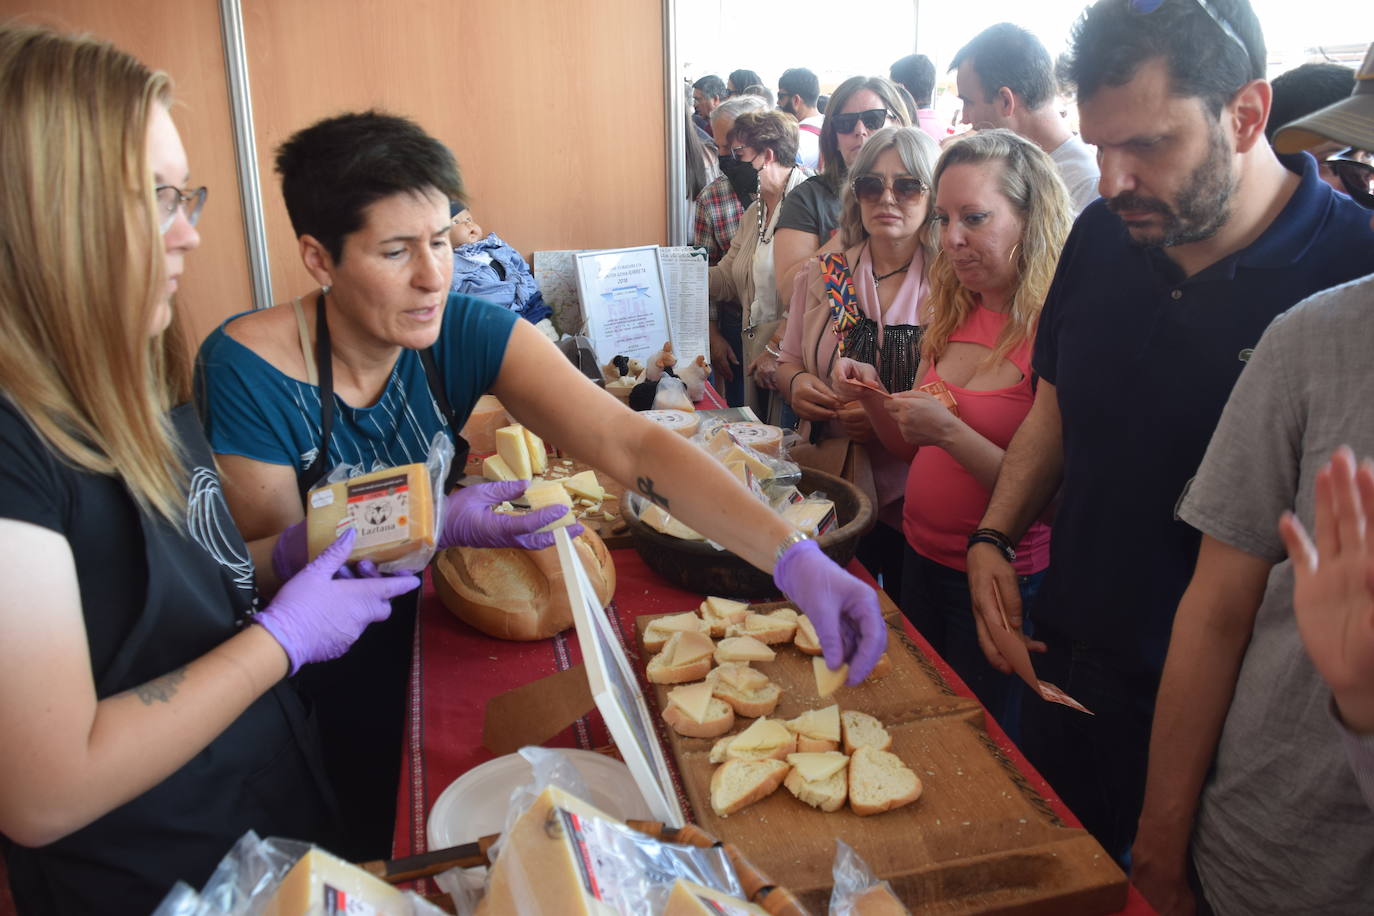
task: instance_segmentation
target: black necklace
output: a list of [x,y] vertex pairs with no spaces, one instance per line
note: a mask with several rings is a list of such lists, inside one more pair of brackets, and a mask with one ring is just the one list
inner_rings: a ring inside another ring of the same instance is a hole
[[909,270],[910,264],[908,264],[898,268],[888,273],[877,276],[874,279],[875,284],[893,276],[897,274],[906,272]]

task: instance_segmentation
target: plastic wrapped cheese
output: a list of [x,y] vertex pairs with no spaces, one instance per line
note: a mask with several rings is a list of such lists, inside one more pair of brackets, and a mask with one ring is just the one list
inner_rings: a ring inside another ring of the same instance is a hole
[[[358,532],[348,561],[368,559],[379,563],[433,550],[435,545],[435,502],[430,477],[425,465],[417,463],[373,472],[317,488],[307,495],[307,537],[309,554],[312,559],[350,528]],[[419,565],[423,566],[430,558],[426,555]]]
[[261,912],[263,916],[301,916],[336,913],[381,914],[401,916],[411,913],[412,909],[402,892],[364,871],[317,848],[312,848],[291,868]]

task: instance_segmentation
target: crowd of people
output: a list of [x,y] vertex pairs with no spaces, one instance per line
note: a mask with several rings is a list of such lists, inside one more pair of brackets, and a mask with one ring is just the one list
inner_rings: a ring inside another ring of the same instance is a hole
[[[798,431],[797,461],[843,474],[870,494],[878,520],[857,555],[1161,913],[1368,912],[1374,907],[1374,383],[1368,355],[1374,342],[1374,44],[1356,76],[1311,66],[1267,82],[1265,39],[1248,0],[1095,0],[1080,18],[1059,68],[1031,32],[1008,22],[985,29],[950,57],[967,132],[954,135],[933,115],[934,64],[919,53],[893,63],[888,77],[854,75],[825,96],[812,70],[788,68],[773,90],[746,68],[694,82],[689,150],[701,166],[694,228],[710,262],[710,359],[727,400]],[[376,111],[344,113],[301,128],[276,150],[282,194],[313,289],[278,306],[228,318],[189,360],[174,299],[209,191],[190,185],[169,79],[106,42],[0,25],[0,244],[7,266],[0,276],[0,575],[12,586],[0,600],[0,841],[21,913],[151,912],[175,879],[199,884],[246,829],[310,840],[355,859],[387,855],[418,577],[348,560],[351,532],[313,559],[306,552],[306,494],[336,466],[423,462],[436,435],[453,440],[480,395],[493,392],[517,420],[764,570],[814,623],[828,663],[861,682],[883,652],[886,631],[875,596],[686,440],[637,415],[577,371],[552,344],[547,310],[518,252],[473,221],[454,154],[413,121]],[[438,546],[547,548],[560,506],[521,516],[491,510],[520,491],[520,482],[463,487],[446,496]],[[990,636],[998,628],[1026,641],[1038,672],[1093,711],[1093,716],[1030,695]],[[1079,134],[1059,114],[1065,88],[1077,101]]]
[[[797,419],[799,462],[841,473],[870,492],[879,518],[858,556],[1160,912],[1368,912],[1374,901],[1374,558],[1363,552],[1373,472],[1337,446],[1374,458],[1367,408],[1374,380],[1356,355],[1369,338],[1363,310],[1374,306],[1374,45],[1361,68],[1310,63],[1267,82],[1264,34],[1246,0],[1099,0],[1086,10],[1058,67],[1032,33],[1010,22],[988,27],[950,57],[966,132],[947,130],[930,109],[936,71],[923,54],[894,62],[889,78],[856,76],[837,85],[821,118],[816,173],[785,193],[771,251],[761,258],[747,220],[736,231],[752,247],[736,255],[713,235],[712,257],[755,256],[751,296],[771,269],[781,307],[761,359],[731,360],[713,345],[717,377],[727,382],[742,371]],[[1093,716],[1034,698],[997,649],[988,628],[1010,626],[1030,647],[1038,673],[1093,710]],[[719,138],[720,186],[747,202],[732,156],[740,145],[727,126]],[[790,68],[778,88],[788,113],[820,91]],[[1079,134],[1061,116],[1062,93],[1075,97]],[[728,314],[724,287],[713,287],[713,314]],[[1316,545],[1303,533],[1316,514]]]

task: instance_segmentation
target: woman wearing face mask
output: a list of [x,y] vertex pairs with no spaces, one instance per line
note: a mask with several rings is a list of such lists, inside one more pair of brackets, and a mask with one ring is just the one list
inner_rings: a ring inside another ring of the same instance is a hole
[[[787,194],[806,180],[805,172],[796,165],[798,130],[796,120],[776,109],[739,115],[727,138],[732,155],[756,173],[759,191],[757,199],[745,210],[737,233],[725,258],[709,271],[710,297],[714,302],[733,300],[741,303],[741,363],[748,368],[744,402],[762,418],[769,418],[770,409],[768,392],[775,387],[773,372],[777,363],[770,363],[767,373],[758,371],[757,360],[766,352],[776,356],[774,337],[783,316],[774,283],[773,242],[781,206]],[[780,417],[781,404],[771,408]]]
[[109,44],[35,29],[0,28],[0,166],[9,184],[0,201],[0,245],[10,256],[0,279],[0,322],[7,355],[0,363],[0,575],[7,584],[0,605],[0,833],[17,908],[25,914],[150,913],[177,879],[199,885],[246,830],[335,845],[337,816],[321,768],[318,741],[287,673],[342,653],[365,626],[389,613],[388,598],[419,586],[416,577],[335,579],[353,539],[348,535],[280,587],[271,603],[258,608],[254,566],[225,505],[215,465],[191,404],[189,364],[172,301],[187,255],[200,243],[194,225],[207,196],[205,188],[190,188],[186,155],[171,117],[170,81]]
[[854,159],[844,191],[840,239],[845,250],[807,260],[799,277],[787,320],[778,373],[779,389],[802,421],[801,433],[816,450],[796,451],[798,461],[840,474],[848,464],[851,478],[870,492],[879,521],[860,541],[858,557],[895,600],[899,598],[904,542],[901,532],[902,498],[909,461],[894,456],[876,440],[868,415],[857,401],[837,398],[828,381],[840,355],[875,366],[888,391],[908,391],[914,384],[920,329],[920,309],[928,293],[927,273],[935,253],[929,220],[930,190],[939,147],[917,128],[885,128],[874,134]]
[[[744,209],[751,204],[758,191],[758,174],[752,167],[736,158],[730,151],[729,135],[737,118],[744,113],[767,111],[768,105],[758,96],[740,96],[724,101],[711,112],[710,124],[718,151],[719,176],[698,195],[693,244],[707,251],[708,263],[714,267],[728,251],[739,226]],[[739,301],[718,301],[713,298],[710,302],[709,341],[714,384],[732,407],[743,404],[743,374],[740,370],[741,308]]]
[[[901,604],[904,613],[959,674],[1014,739],[1022,690],[1018,678],[994,671],[981,651],[967,583],[965,558],[970,538],[983,514],[1005,449],[1032,404],[1030,356],[1040,310],[1075,214],[1053,161],[1038,147],[1008,129],[979,131],[946,147],[935,170],[934,217],[941,228],[923,324],[917,385],[944,384],[958,413],[924,390],[900,392],[888,400],[856,382],[885,383],[873,366],[843,359],[832,375],[838,395],[860,400],[886,448],[911,462],[905,492],[903,527],[907,542]],[[1037,522],[1014,549],[1024,608],[1028,606],[1049,559],[1049,526]]]

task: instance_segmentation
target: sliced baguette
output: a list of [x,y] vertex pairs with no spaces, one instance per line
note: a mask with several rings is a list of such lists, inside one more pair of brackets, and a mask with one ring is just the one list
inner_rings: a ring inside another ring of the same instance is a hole
[[817,656],[823,654],[814,626],[806,615],[800,615],[798,619],[798,626],[794,638],[794,644],[798,650],[808,655]]
[[777,654],[768,646],[751,636],[737,636],[721,640],[714,653],[716,661],[721,664],[732,662],[773,661]]
[[713,763],[734,759],[752,760],[773,759],[782,760],[797,750],[795,736],[779,721],[760,718],[736,735],[724,737],[713,746],[709,759]]
[[723,637],[727,628],[733,624],[739,623],[748,613],[749,604],[709,595],[700,606],[701,617],[709,628],[711,636],[718,638]]
[[843,735],[844,753],[853,755],[859,747],[870,747],[887,752],[892,743],[892,738],[879,720],[868,714],[854,710],[846,710],[841,713],[841,727]]
[[851,757],[848,769],[849,804],[856,815],[863,816],[878,814],[912,803],[918,799],[923,789],[920,779],[896,755],[870,747],[859,747]]
[[767,614],[749,613],[738,623],[728,626],[725,631],[726,638],[734,637],[750,636],[767,645],[771,645],[791,642],[797,629],[797,612],[791,609],[785,608]]
[[771,794],[781,785],[791,767],[783,760],[735,760],[728,760],[715,770],[711,778],[710,789],[711,805],[716,814],[723,818],[735,813]]
[[826,812],[833,812],[842,807],[847,799],[847,762],[842,754],[834,754],[838,765],[833,772],[820,778],[808,779],[801,764],[802,757],[830,757],[830,754],[804,755],[800,753],[789,755],[788,761],[792,768],[785,778],[784,785],[800,801]]
[[712,738],[723,734],[733,727],[736,715],[729,704],[713,696],[708,705],[705,717],[700,720],[696,720],[678,705],[670,704],[663,710],[662,717],[675,731],[684,736],[698,738]]
[[781,689],[764,674],[752,668],[746,663],[728,663],[711,670],[706,679],[712,686],[713,695],[728,703],[738,715],[755,718],[771,714],[775,709],[782,695]]
[[674,633],[691,629],[709,636],[707,624],[694,612],[687,612],[656,619],[646,627],[643,636],[643,644],[648,651],[656,653],[662,649]]
[[840,712],[838,706],[833,704],[825,708],[810,710],[785,723],[789,730],[797,735],[797,752],[825,752],[838,750],[840,743]]
[[703,679],[713,666],[710,639],[700,632],[689,631],[672,634],[661,651],[650,660],[646,668],[646,677],[651,683],[666,684],[684,683]]

